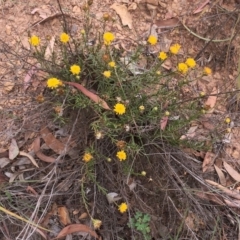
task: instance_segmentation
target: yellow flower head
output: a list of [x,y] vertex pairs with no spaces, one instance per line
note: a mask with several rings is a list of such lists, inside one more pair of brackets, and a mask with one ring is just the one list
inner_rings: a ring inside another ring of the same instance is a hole
[[153,36],[155,35],[150,35],[148,39],[148,43],[152,45],[155,45],[157,42],[157,37]]
[[111,71],[104,71],[103,74],[106,78],[110,78],[111,74]]
[[192,58],[187,58],[186,62],[184,63],[186,63],[188,67],[193,68],[196,66],[196,63],[194,59]]
[[156,71],[157,76],[158,75],[161,75],[161,71]]
[[115,104],[114,108],[114,112],[117,114],[121,115],[125,113],[126,112],[126,108],[123,104],[119,103],[118,103],[116,104]]
[[186,74],[188,70],[188,68],[187,64],[183,63],[179,63],[177,68],[179,72],[183,73],[181,74]]
[[115,38],[114,34],[110,32],[106,32],[105,34],[104,32],[103,38],[105,46],[106,45],[110,45],[111,43]]
[[228,116],[225,120],[225,123],[229,124],[231,121],[231,120]]
[[170,112],[169,111],[165,111],[165,116],[169,116],[170,114]]
[[123,150],[119,151],[118,151],[116,155],[119,160],[121,161],[126,160],[127,156],[125,151]]
[[73,75],[79,75],[81,71],[81,70],[80,66],[74,64],[74,66],[73,64],[70,68],[70,72],[71,71]]
[[47,84],[48,88],[55,89],[53,88],[58,88],[58,87],[63,85],[62,81],[56,78],[50,78],[47,80]]
[[85,153],[83,156],[83,161],[88,162],[92,159],[93,159],[93,156],[89,153]]
[[213,74],[212,73],[212,72],[211,68],[208,67],[204,67],[204,71],[203,69],[204,74],[209,75]]
[[114,68],[115,66],[116,68],[116,63],[113,61],[112,61],[108,63],[109,66]]
[[83,35],[85,35],[85,33],[86,33],[84,29],[83,29],[79,32]]
[[179,51],[181,47],[181,45],[177,44],[175,44],[170,47],[170,52],[173,54],[178,54]]
[[63,32],[60,36],[60,40],[62,43],[66,43],[70,41],[69,40],[70,38],[68,34],[64,33]]
[[123,213],[127,211],[128,207],[126,203],[122,203],[118,206],[118,210],[121,212],[119,213]]
[[39,37],[38,37],[34,35],[30,38],[29,37],[29,42],[31,45],[36,47],[37,46],[40,44],[40,40]]
[[160,52],[158,57],[159,59],[165,61],[163,60],[167,59],[167,54],[164,52]]
[[145,109],[145,108],[142,104],[140,107],[139,105],[139,109],[142,113]]

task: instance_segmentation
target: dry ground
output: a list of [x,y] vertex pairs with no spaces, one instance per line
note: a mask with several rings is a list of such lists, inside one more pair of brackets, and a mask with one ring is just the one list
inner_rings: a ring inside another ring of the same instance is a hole
[[[115,2],[94,0],[91,9],[91,17],[95,19],[94,26],[98,30],[98,21],[104,13],[110,13],[114,21],[106,27],[115,33],[121,47],[130,50],[134,41],[145,41],[150,32],[158,35],[159,43],[156,48],[148,51],[168,50],[170,44],[178,42],[182,45],[182,56],[194,56],[199,66],[207,65],[213,69],[213,75],[202,79],[199,83],[184,91],[183,96],[203,91],[210,95],[216,87],[219,94],[213,112],[200,119],[197,123],[198,127],[192,138],[215,142],[208,153],[191,149],[176,149],[159,142],[156,146],[146,149],[146,156],[139,158],[135,171],[146,170],[147,176],[132,176],[126,179],[119,173],[124,170],[118,164],[99,161],[94,171],[97,182],[86,182],[82,170],[83,162],[79,159],[85,146],[93,139],[89,124],[91,117],[90,112],[77,110],[63,112],[68,122],[62,125],[53,121],[52,98],[40,103],[35,99],[45,91],[44,81],[36,74],[32,81],[27,81],[27,75],[34,64],[30,57],[28,39],[29,33],[39,35],[45,43],[53,36],[62,32],[62,19],[57,1],[17,1],[7,0],[1,2],[1,13],[0,26],[2,31],[0,53],[0,116],[1,120],[0,131],[0,180],[2,184],[0,191],[0,206],[26,219],[39,224],[52,232],[34,228],[8,213],[0,213],[1,239],[52,239],[66,226],[81,224],[93,229],[91,222],[86,209],[86,203],[92,216],[102,221],[102,226],[95,232],[101,239],[143,239],[141,234],[127,226],[128,220],[138,210],[151,216],[151,239],[237,239],[239,231],[239,186],[240,136],[239,131],[240,124],[237,97],[237,85],[239,54],[239,9],[236,1],[197,1],[185,0],[175,1],[139,0],[133,1],[125,0],[116,2],[127,7],[132,18],[133,26],[127,21],[128,25],[124,26],[122,21],[111,6]],[[50,157],[59,159],[58,164],[46,163],[34,156],[40,168],[34,167],[25,156],[20,156],[12,162],[8,162],[10,144],[14,138],[21,151],[32,154],[34,141],[42,134],[41,129],[47,126],[57,139],[64,143],[72,136],[71,150],[64,156],[53,151],[43,141],[41,148]],[[78,35],[84,23],[82,11],[83,1],[61,1],[62,10],[70,24],[72,35]],[[109,192],[118,192],[130,206],[128,213],[121,214],[106,200],[105,189]],[[91,239],[86,234],[86,229],[81,229],[80,233],[70,234],[64,239]],[[101,148],[111,156],[112,145],[103,139]],[[221,191],[206,182],[206,178],[225,186]],[[232,124],[226,125],[223,120],[227,117],[232,118]],[[206,41],[206,39],[217,40],[229,39],[229,41]],[[231,133],[226,133],[226,127],[231,128]],[[132,191],[131,182],[137,185]],[[229,189],[236,191],[234,197]]]

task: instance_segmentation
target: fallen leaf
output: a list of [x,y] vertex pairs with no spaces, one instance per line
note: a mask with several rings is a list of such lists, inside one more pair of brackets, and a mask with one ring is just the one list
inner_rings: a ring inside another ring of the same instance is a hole
[[3,157],[5,158],[0,158],[0,168],[3,168],[11,162],[9,158]]
[[194,14],[196,14],[202,11],[204,7],[208,4],[210,0],[207,0],[201,4],[193,13]]
[[186,134],[181,136],[180,139],[180,140],[189,139],[193,138],[196,134],[196,129],[197,131],[198,126],[192,126],[192,128],[191,126]]
[[49,44],[47,46],[44,57],[46,60],[50,60],[52,57],[54,46],[55,40],[55,36],[53,36],[49,42]]
[[65,226],[69,224],[71,224],[71,219],[70,221],[69,213],[66,207],[64,206],[60,207],[58,207],[58,215],[61,223]]
[[155,26],[156,24],[157,28],[172,28],[180,25],[180,22],[178,18],[170,18],[172,19],[162,20],[156,20],[155,22]]
[[97,238],[95,239],[100,239],[100,238],[96,233],[95,231],[91,230],[88,226],[81,224],[74,224],[70,225],[62,229],[56,238],[51,239],[53,240],[58,239],[66,236],[66,235],[78,232],[82,232],[89,233],[91,236]]
[[11,92],[13,89],[15,85],[15,83],[14,82],[6,81],[3,83],[4,90],[7,92]]
[[195,196],[196,195],[202,199],[206,200],[211,201],[220,205],[221,205],[225,204],[218,198],[216,194],[203,192],[195,192]]
[[28,186],[26,190],[27,192],[31,192],[33,195],[38,196],[38,193],[30,186]]
[[41,160],[45,162],[49,162],[50,163],[55,162],[55,159],[51,157],[44,155],[40,150],[40,137],[39,137],[35,139],[33,143],[33,150],[37,157]]
[[88,217],[88,213],[85,212],[83,213],[79,216],[79,220],[84,219],[86,219]]
[[133,4],[132,2],[128,8],[129,12],[131,10],[136,10],[137,8],[137,3],[133,2]]
[[232,200],[231,198],[231,201],[227,199],[224,199],[225,203],[230,207],[235,207],[240,208],[240,201],[236,200]]
[[232,169],[234,168],[227,163],[228,162],[223,161],[223,165],[226,170],[232,178],[238,182],[240,182],[240,174],[234,169]]
[[166,128],[168,120],[168,116],[166,116],[162,117],[162,119],[160,121],[160,129],[163,130]]
[[214,167],[218,175],[221,185],[226,186],[226,179],[223,172],[222,171],[218,166],[214,165]]
[[207,152],[204,158],[202,165],[202,171],[205,172],[206,172],[207,169],[214,164],[215,158],[215,154],[211,152]]
[[170,59],[166,59],[161,65],[162,67],[168,70],[170,70],[172,67],[172,63]]
[[215,95],[213,96],[209,96],[207,100],[204,105],[204,107],[208,110],[212,110],[210,109],[214,108],[215,105],[217,100],[217,96],[216,94],[218,93],[218,89],[215,87],[214,87],[210,95]]
[[123,197],[119,197],[119,194],[118,194],[114,192],[110,192],[112,193],[108,193],[106,196],[109,204],[113,203],[121,199]]
[[24,79],[24,91],[26,91],[30,84],[30,83],[32,80],[33,75],[37,73],[38,70],[36,66],[32,66],[31,68],[26,75]]
[[12,139],[9,149],[9,159],[12,160],[17,157],[19,153],[19,149],[15,139]]
[[229,196],[230,196],[236,199],[240,200],[240,196],[239,192],[235,190],[231,190],[213,181],[209,180],[204,180],[208,183],[216,187],[221,190],[226,194]]
[[132,17],[130,13],[128,11],[127,7],[124,5],[122,5],[118,3],[114,3],[114,4],[109,7],[113,9],[114,9],[119,16],[120,16],[123,26],[128,26],[131,30],[132,28]]
[[133,191],[137,185],[136,181],[132,178],[128,178],[126,182],[126,183],[128,186],[131,192],[132,191]]
[[44,19],[48,17],[50,14],[51,16],[51,12],[49,8],[47,8],[46,4],[45,6],[44,4],[42,9],[38,8],[34,8],[31,12],[32,16],[33,15],[36,13],[38,13],[40,17]]
[[29,160],[33,163],[31,164],[35,165],[38,169],[39,167],[37,163],[33,157],[29,154],[22,151],[20,151],[19,154],[20,156],[24,156],[29,158]]
[[45,215],[41,222],[41,224],[43,227],[47,227],[47,226],[49,223],[49,221],[52,216],[56,216],[57,214],[57,204],[54,202],[52,206],[50,211]]
[[47,127],[43,127],[40,132],[42,137],[47,145],[49,147],[55,152],[59,154],[63,154],[65,152],[65,148],[64,144],[55,138],[54,136]]
[[106,102],[99,97],[99,96],[93,93],[88,90],[83,86],[80,84],[72,82],[63,82],[69,85],[73,86],[80,90],[84,95],[88,97],[96,103],[100,105],[105,109],[107,110],[111,110]]

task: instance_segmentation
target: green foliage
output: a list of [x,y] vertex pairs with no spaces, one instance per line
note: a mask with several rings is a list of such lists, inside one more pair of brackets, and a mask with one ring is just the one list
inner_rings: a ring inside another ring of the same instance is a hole
[[137,211],[132,219],[131,217],[128,224],[129,227],[138,231],[142,234],[145,240],[149,240],[151,239],[150,232],[150,216],[141,212]]

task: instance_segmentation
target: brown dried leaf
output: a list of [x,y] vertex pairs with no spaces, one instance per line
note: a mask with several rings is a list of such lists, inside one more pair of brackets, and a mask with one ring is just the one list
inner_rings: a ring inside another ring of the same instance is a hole
[[65,148],[64,144],[55,138],[54,136],[47,127],[43,127],[40,132],[41,132],[41,135],[48,147],[49,147],[55,152],[59,154],[60,154],[64,153],[65,149]]
[[81,92],[92,100],[96,103],[102,106],[103,108],[107,110],[111,110],[106,102],[97,95],[93,93],[88,90],[83,86],[80,84],[72,82],[64,82],[67,84],[75,87],[81,91]]
[[32,164],[38,168],[39,168],[38,164],[37,163],[33,157],[29,154],[22,151],[20,151],[19,154],[20,156],[24,156],[29,158],[29,159],[32,163]]
[[123,26],[128,26],[131,30],[132,28],[132,17],[130,13],[128,11],[127,7],[124,5],[118,3],[115,3],[109,7],[113,9],[114,9],[119,16],[120,16]]
[[30,186],[28,186],[26,190],[27,192],[31,192],[33,195],[38,196],[38,193]]
[[9,149],[9,159],[12,160],[17,157],[19,153],[19,149],[15,139],[12,139]]
[[240,174],[234,169],[233,168],[233,167],[229,165],[229,164],[224,161],[223,164],[224,167],[231,177],[238,182],[240,182]]
[[222,171],[218,166],[214,165],[214,167],[218,175],[221,185],[226,186],[226,179]]
[[221,190],[229,196],[230,196],[236,199],[240,200],[240,196],[239,192],[235,190],[231,190],[213,181],[209,180],[204,180],[208,183],[216,187]]
[[49,43],[46,49],[44,57],[46,60],[50,60],[52,56],[54,47],[55,40],[55,36],[53,36],[49,42]]
[[189,139],[193,138],[196,134],[196,129],[197,131],[198,126],[192,126],[192,128],[191,126],[186,134],[181,136],[180,139],[180,140]]
[[33,143],[33,150],[37,157],[41,160],[45,162],[49,162],[50,163],[55,162],[55,159],[51,157],[44,155],[40,150],[40,137],[39,137],[35,139]]
[[202,9],[208,4],[210,0],[207,0],[199,6],[193,13],[194,14],[196,14],[204,10]]
[[30,84],[30,83],[32,80],[33,75],[37,73],[38,69],[36,66],[32,66],[31,68],[26,75],[24,79],[24,91],[26,91]]
[[160,129],[163,130],[166,128],[168,120],[168,116],[166,116],[162,117],[162,119],[160,121]]
[[81,232],[88,233],[93,237],[95,237],[97,239],[101,239],[96,233],[95,231],[91,230],[88,226],[81,224],[72,224],[62,229],[56,238],[51,239],[53,240],[58,239],[64,237],[69,234],[77,232]]
[[204,105],[206,109],[210,109],[214,108],[215,105],[217,100],[217,95],[216,95],[218,92],[218,91],[217,87],[214,87],[211,93],[211,95],[215,95],[214,96],[209,96],[207,100]]
[[70,221],[69,213],[66,207],[64,206],[62,207],[58,207],[58,215],[61,223],[65,226],[69,224],[71,224],[71,219]]
[[202,168],[203,172],[206,172],[207,169],[214,164],[215,156],[215,154],[211,152],[207,152],[205,156],[203,161]]
[[159,28],[172,28],[180,25],[180,22],[178,18],[170,18],[172,19],[162,20],[157,20],[155,21],[155,25]]

